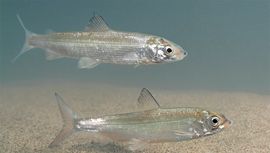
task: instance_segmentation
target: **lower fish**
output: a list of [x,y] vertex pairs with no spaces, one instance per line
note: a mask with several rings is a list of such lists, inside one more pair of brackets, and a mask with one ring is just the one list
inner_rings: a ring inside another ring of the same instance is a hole
[[110,138],[116,142],[122,142],[127,145],[130,150],[134,151],[143,149],[150,143],[177,142],[179,141],[190,140],[215,134],[230,126],[232,122],[226,118],[223,114],[209,111],[201,108],[186,107],[172,108],[161,108],[159,104],[149,91],[145,88],[142,90],[138,99],[138,104],[143,105],[147,103],[154,103],[158,107],[152,109],[139,112],[126,113],[122,114],[111,115],[85,119],[86,118],[78,118],[76,113],[75,113],[67,106],[62,98],[56,93],[55,94],[64,123],[63,128],[57,136],[49,146],[50,147],[54,147],[58,145],[66,138],[73,133],[79,131],[87,131],[93,133],[97,133],[109,138]]

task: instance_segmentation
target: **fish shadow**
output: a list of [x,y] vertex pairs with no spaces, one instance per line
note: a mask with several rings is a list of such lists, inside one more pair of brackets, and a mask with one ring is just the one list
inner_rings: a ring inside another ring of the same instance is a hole
[[90,143],[80,144],[72,145],[71,150],[72,151],[76,151],[74,150],[79,151],[86,152],[97,151],[107,153],[133,153],[133,152],[127,149],[123,146],[119,145],[120,144],[110,143],[104,144],[96,142],[88,142]]

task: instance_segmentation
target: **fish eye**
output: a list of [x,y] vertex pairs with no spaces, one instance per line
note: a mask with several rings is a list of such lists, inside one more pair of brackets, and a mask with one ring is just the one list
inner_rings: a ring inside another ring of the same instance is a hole
[[171,53],[172,51],[172,49],[171,48],[167,48],[167,52]]
[[166,48],[167,53],[172,53],[174,51],[169,47]]
[[212,118],[211,116],[211,125],[213,126],[217,126],[219,123],[219,118],[217,116],[213,116]]

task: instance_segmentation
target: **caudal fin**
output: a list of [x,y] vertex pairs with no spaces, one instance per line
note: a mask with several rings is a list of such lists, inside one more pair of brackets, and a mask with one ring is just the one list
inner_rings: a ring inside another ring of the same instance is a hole
[[29,45],[28,42],[29,38],[36,34],[32,32],[25,28],[24,24],[23,23],[23,22],[18,14],[17,13],[17,18],[20,24],[24,30],[25,32],[25,42],[21,50],[17,55],[15,58],[13,58],[12,62],[14,62],[24,53],[28,51],[33,48],[35,47]]
[[65,103],[61,96],[59,96],[56,92],[55,95],[58,104],[59,110],[60,110],[63,121],[64,122],[63,127],[59,134],[56,137],[51,143],[49,146],[50,148],[54,147],[58,145],[66,138],[76,131],[74,126],[75,124],[75,120],[77,117],[76,113],[73,112]]

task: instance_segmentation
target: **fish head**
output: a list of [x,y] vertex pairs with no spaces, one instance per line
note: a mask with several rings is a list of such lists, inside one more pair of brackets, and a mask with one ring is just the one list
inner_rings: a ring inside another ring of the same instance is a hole
[[168,40],[164,38],[158,37],[152,37],[147,40],[147,44],[150,49],[151,53],[152,53],[151,60],[156,63],[166,62],[168,63],[178,61],[183,59],[187,56],[187,52],[180,46],[175,43]]
[[203,135],[205,136],[214,134],[220,132],[224,129],[229,128],[232,123],[231,121],[226,118],[223,114],[214,112],[207,111],[203,111],[204,116],[203,123]]

